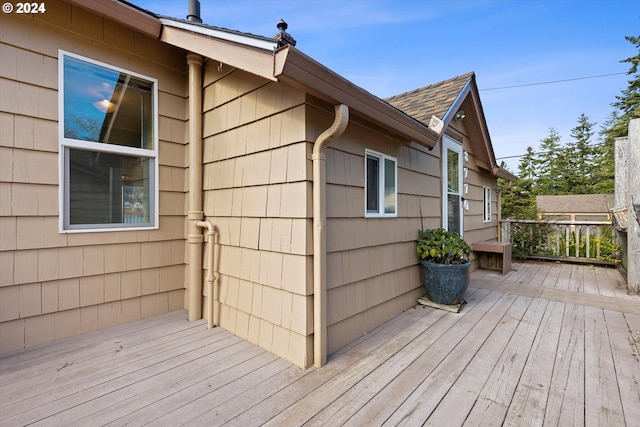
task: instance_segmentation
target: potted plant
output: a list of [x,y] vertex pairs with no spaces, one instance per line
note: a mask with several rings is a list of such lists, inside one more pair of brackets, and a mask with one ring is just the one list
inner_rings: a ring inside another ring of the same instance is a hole
[[462,297],[469,284],[469,273],[470,263],[469,259],[470,247],[458,233],[447,231],[441,228],[437,229],[419,230],[419,238],[417,242],[417,251],[421,265],[421,282],[429,299],[437,304],[450,305],[462,304]]

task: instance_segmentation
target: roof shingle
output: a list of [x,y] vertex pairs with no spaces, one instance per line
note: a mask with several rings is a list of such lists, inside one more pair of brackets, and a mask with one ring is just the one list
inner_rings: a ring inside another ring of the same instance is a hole
[[474,75],[473,71],[465,74],[421,88],[390,97],[385,99],[385,101],[407,114],[424,123],[428,124],[433,115],[442,120],[460,93],[468,82]]

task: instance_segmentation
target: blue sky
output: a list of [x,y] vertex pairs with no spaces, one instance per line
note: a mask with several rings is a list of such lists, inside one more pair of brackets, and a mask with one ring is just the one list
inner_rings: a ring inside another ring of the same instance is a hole
[[[539,1],[517,0],[484,1],[476,0],[287,0],[201,0],[201,16],[206,24],[272,37],[277,31],[276,23],[282,18],[289,24],[288,32],[297,40],[297,48],[349,80],[379,97],[383,98],[441,81],[471,71],[475,72],[482,102],[495,154],[499,158],[524,154],[527,146],[536,148],[552,126],[559,132],[564,143],[570,142],[570,132],[583,112],[599,129],[613,109],[610,105],[628,84],[628,64],[618,62],[636,54],[633,45],[624,39],[625,35],[640,35],[640,3],[636,0],[603,0]],[[130,0],[134,4],[160,14],[181,18],[186,17],[188,0]],[[572,79],[580,79],[558,83],[489,90],[495,88]],[[508,160],[509,169],[516,171],[518,158]],[[616,73],[611,77],[582,78]]]

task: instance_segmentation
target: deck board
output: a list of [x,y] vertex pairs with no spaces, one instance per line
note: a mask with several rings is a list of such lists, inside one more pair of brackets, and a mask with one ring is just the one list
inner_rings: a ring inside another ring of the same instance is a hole
[[617,381],[624,412],[624,417],[627,425],[637,424],[640,419],[640,354],[639,349],[640,341],[629,337],[629,331],[635,331],[636,336],[640,338],[640,316],[627,314],[605,310],[604,314],[612,352]]
[[330,357],[327,366],[303,370],[218,328],[207,330],[205,321],[188,322],[182,310],[0,357],[0,426],[172,425],[309,426],[445,425],[449,426],[556,425],[635,426],[640,415],[640,296],[625,293],[619,272],[611,268],[536,262],[515,262],[514,270],[503,276],[493,271],[474,271],[463,311],[457,314],[422,306],[413,307]]
[[575,426],[584,425],[584,394],[585,390],[584,375],[584,307],[572,304],[566,304],[557,349],[555,353],[555,361],[544,419],[544,426]]
[[[424,321],[412,325],[389,340],[381,350],[370,353],[356,362],[344,367],[340,376],[334,376],[314,389],[312,394],[307,394],[299,399],[300,391],[290,389],[286,396],[296,400],[273,419],[262,420],[263,422],[270,421],[270,425],[301,425],[343,393],[352,387],[367,374],[377,369],[421,335],[426,328],[436,335],[438,327],[443,333],[451,327],[448,323],[444,325],[437,321],[444,318],[444,313],[432,311],[434,315],[423,317]],[[234,420],[234,425],[243,425],[250,420],[255,422],[257,414],[263,412],[258,408]],[[274,401],[280,402],[284,396],[275,396]],[[269,406],[275,402],[267,402]],[[429,327],[436,324],[435,328]]]
[[103,414],[97,413],[95,419],[107,425],[142,425],[150,423],[163,423],[162,419],[180,408],[201,407],[208,410],[235,398],[244,392],[260,386],[263,382],[274,387],[273,378],[280,375],[286,382],[290,380],[291,374],[298,375],[303,374],[300,370],[266,352],[262,351],[256,356],[240,361],[232,367],[220,372],[213,373],[204,371],[205,375],[200,375],[200,379],[186,383],[182,382],[178,387],[169,389],[159,396],[145,396],[141,399],[137,399],[130,402],[136,410],[117,418],[112,417],[113,410],[109,410]]
[[177,311],[167,314],[91,333],[91,340],[83,340],[75,337],[44,345],[25,351],[18,352],[12,355],[2,357],[3,362],[0,366],[0,371],[3,381],[0,387],[0,396],[2,396],[6,385],[11,383],[16,379],[21,382],[28,378],[38,377],[54,368],[59,368],[61,359],[67,363],[76,363],[103,356],[107,351],[119,349],[121,347],[131,348],[148,341],[155,340],[158,334],[168,335],[186,329],[192,328],[197,325],[180,322],[173,322],[183,316],[181,312]]
[[[34,367],[28,366],[20,370],[30,373],[17,381],[12,377],[6,386],[2,387],[2,398],[5,404],[54,390],[58,384],[72,384],[78,379],[84,380],[91,375],[101,381],[105,378],[101,375],[115,369],[124,364],[129,364],[133,361],[137,361],[149,356],[178,347],[188,342],[210,335],[193,325],[188,328],[181,328],[180,333],[170,328],[165,336],[153,339],[146,335],[144,339],[137,344],[128,343],[124,340],[118,340],[105,345],[100,356],[88,357],[87,351],[93,355],[94,350],[78,349],[72,354],[65,354],[63,358],[49,364],[44,363],[40,366]],[[215,335],[215,339],[221,336]]]
[[531,302],[530,298],[518,296],[509,309],[496,325],[489,336],[458,378],[429,418],[426,425],[440,426],[445,425],[462,425],[471,411],[492,370],[497,364],[500,358]]
[[405,364],[410,362],[391,382],[371,399],[357,412],[357,416],[348,421],[348,425],[381,425],[391,416],[394,410],[404,403],[414,390],[418,389],[421,383],[438,365],[458,342],[466,335],[469,328],[485,315],[486,311],[496,303],[500,296],[496,293],[487,294],[485,290],[485,296],[469,304],[475,304],[471,307],[466,307],[464,316],[457,316],[459,320],[451,319],[452,316],[447,316],[434,328],[426,333],[419,344],[425,349],[415,353],[412,360],[406,360]]
[[624,425],[624,416],[612,355],[606,323],[603,310],[591,307],[585,307],[585,347],[590,349],[585,355],[585,387],[586,391],[585,398],[585,415],[586,425]]
[[[433,328],[426,331],[398,354],[390,359],[345,393],[317,414],[308,425],[340,425],[347,421],[355,413],[359,411],[375,397],[378,391],[388,386],[392,381],[396,381],[404,369],[413,370],[412,364],[415,360],[415,353],[425,354],[433,344],[437,328]],[[371,424],[371,420],[363,421],[361,424]],[[484,310],[475,305],[472,310]],[[487,315],[479,313],[483,318]],[[463,327],[462,322],[458,326]],[[467,328],[471,326],[463,326]]]
[[569,290],[569,288],[573,266],[570,264],[560,264],[560,272],[558,278],[555,285],[555,289]]
[[[244,362],[251,361],[251,366],[269,361],[273,361],[273,357],[266,355],[264,351],[245,343],[228,347],[228,355],[214,365],[210,367],[205,357],[189,361],[183,365],[172,367],[151,377],[141,378],[134,383],[112,391],[75,407],[72,411],[67,411],[63,417],[58,415],[47,420],[66,425],[76,425],[81,426],[96,423],[100,425],[112,422],[117,415],[117,409],[125,404],[137,408],[167,397],[173,397],[180,392],[186,390],[192,398],[200,397],[199,391],[205,393],[210,392],[232,380],[228,375],[247,375],[247,366]],[[154,390],[153,395],[145,395],[145,390]],[[211,378],[219,374],[221,378],[214,382]],[[239,352],[239,345],[246,346]],[[237,369],[238,365],[245,369]]]
[[548,271],[543,281],[542,282],[541,287],[546,288],[552,288],[556,287],[556,285],[559,279],[560,274],[562,270],[561,265],[553,263],[547,267]]
[[502,426],[519,381],[541,321],[548,304],[546,300],[534,299],[528,308],[497,363],[492,370],[484,386],[480,392],[478,399],[463,425]]
[[514,295],[498,294],[499,299],[489,308],[485,312],[466,332],[464,337],[445,337],[451,342],[450,346],[442,348],[435,347],[428,356],[432,363],[438,363],[430,373],[414,390],[411,394],[395,411],[385,424],[390,425],[416,425],[430,418],[433,411],[448,392],[452,385],[467,366],[495,326],[508,310],[515,299]]
[[539,426],[543,424],[546,406],[558,343],[560,329],[556,326],[561,323],[564,312],[564,303],[550,302],[545,312],[520,378],[505,418],[505,424],[511,426]]

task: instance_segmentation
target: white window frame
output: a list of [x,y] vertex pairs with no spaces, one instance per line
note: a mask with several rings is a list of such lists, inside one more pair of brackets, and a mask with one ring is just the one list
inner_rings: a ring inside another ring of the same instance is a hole
[[[59,233],[103,232],[147,230],[159,228],[159,187],[158,136],[158,80],[129,70],[59,49],[58,62],[58,109],[59,113],[58,126],[59,154]],[[152,149],[137,148],[97,142],[72,139],[64,137],[64,75],[65,57],[73,58],[147,81],[152,84],[152,142]],[[149,180],[152,187],[149,191],[150,205],[151,212],[149,222],[143,225],[116,223],[81,225],[70,225],[69,193],[68,154],[68,149],[77,149],[94,152],[99,152],[143,158],[147,158],[152,165],[149,169]]]
[[[369,149],[365,149],[365,192],[364,203],[365,217],[398,217],[398,182],[397,173],[398,171],[397,158]],[[368,174],[367,167],[367,158],[377,158],[379,162],[378,173],[378,211],[371,211],[367,209]],[[385,160],[392,161],[394,166],[394,188],[393,195],[394,213],[389,213],[385,212],[385,170],[386,164]]]
[[491,187],[483,186],[483,223],[489,223],[492,221],[491,214],[492,216],[491,207]]
[[459,224],[460,230],[459,234],[462,236],[464,232],[464,214],[463,201],[464,197],[463,188],[464,183],[463,170],[463,155],[462,144],[446,136],[443,136],[442,141],[441,161],[442,165],[441,179],[442,183],[442,228],[449,231],[448,220],[448,197],[449,193],[448,188],[448,166],[447,149],[457,153],[458,153],[458,184],[460,199],[459,214],[460,222]]

